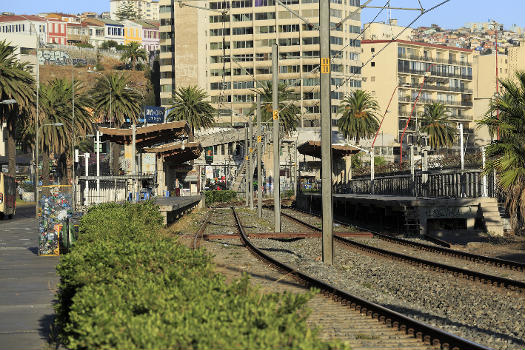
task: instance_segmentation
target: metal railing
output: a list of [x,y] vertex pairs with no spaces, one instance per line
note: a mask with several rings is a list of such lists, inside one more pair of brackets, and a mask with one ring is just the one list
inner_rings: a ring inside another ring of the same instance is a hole
[[361,179],[354,179],[347,183],[340,184],[334,188],[334,192],[339,193],[373,194],[380,195],[394,195],[416,197],[445,198],[474,198],[486,196],[489,197],[496,197],[497,193],[493,174],[486,175],[486,183],[484,183],[484,176],[482,170],[477,169],[475,170],[466,170],[462,171],[458,170],[432,171],[418,171],[412,178],[412,174],[402,175],[396,175],[376,177],[373,181],[365,178]]
[[98,191],[97,186],[97,176],[82,176],[78,177],[79,182],[76,188],[76,192],[77,207],[85,207],[96,204],[112,202],[121,202],[129,200],[140,200],[149,199],[152,195],[151,191],[144,190],[141,181],[153,181],[153,175],[138,175],[136,176],[99,176],[100,183]]

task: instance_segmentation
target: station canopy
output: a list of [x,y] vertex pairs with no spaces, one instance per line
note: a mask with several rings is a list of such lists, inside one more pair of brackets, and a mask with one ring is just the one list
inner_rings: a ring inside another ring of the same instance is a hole
[[[190,131],[189,124],[185,121],[175,121],[172,122],[157,124],[136,128],[136,141],[137,147],[147,147],[163,143],[170,143],[177,139],[189,135]],[[120,144],[131,144],[132,140],[132,128],[116,128],[100,127],[99,130],[103,135],[103,141],[108,140]]]
[[[321,141],[307,141],[297,147],[299,153],[304,155],[308,155],[317,158],[321,158]],[[334,159],[340,159],[340,158],[358,153],[360,150],[357,148],[347,145],[332,144],[332,155]]]
[[158,157],[162,157],[168,161],[174,161],[177,163],[181,163],[198,158],[201,154],[203,149],[199,142],[191,142],[187,143],[175,142],[153,147],[147,147],[143,149],[143,152],[148,153],[155,153]]

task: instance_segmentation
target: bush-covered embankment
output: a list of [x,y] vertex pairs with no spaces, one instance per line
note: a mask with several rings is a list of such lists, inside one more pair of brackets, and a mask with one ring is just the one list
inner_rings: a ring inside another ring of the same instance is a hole
[[306,325],[307,312],[303,308],[310,296],[285,293],[261,294],[248,284],[247,277],[227,284],[222,275],[214,273],[210,256],[201,250],[194,251],[176,242],[176,239],[161,234],[162,218],[154,204],[148,202],[140,204],[105,204],[92,208],[81,220],[79,238],[70,253],[63,257],[57,269],[61,279],[57,308],[57,323],[62,342],[70,349],[327,349],[344,346],[340,344],[323,342]]

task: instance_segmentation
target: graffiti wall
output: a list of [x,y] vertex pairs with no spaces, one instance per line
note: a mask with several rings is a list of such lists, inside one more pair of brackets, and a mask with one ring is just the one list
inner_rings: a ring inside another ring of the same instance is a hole
[[39,50],[38,55],[39,64],[42,65],[46,64],[53,65],[78,65],[83,66],[88,65],[96,65],[96,55],[94,52],[91,54],[78,50],[73,50],[69,51],[65,50]]

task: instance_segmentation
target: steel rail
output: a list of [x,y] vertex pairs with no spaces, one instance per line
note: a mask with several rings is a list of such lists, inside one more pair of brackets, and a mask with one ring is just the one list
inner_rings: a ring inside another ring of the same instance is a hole
[[[491,284],[495,286],[507,288],[513,290],[517,289],[521,290],[525,290],[525,282],[518,281],[506,278],[469,270],[453,266],[426,260],[410,256],[371,246],[341,237],[334,233],[334,239],[346,245],[350,246],[369,252],[393,258],[397,260],[404,261],[420,266],[424,266],[436,271],[452,273],[455,276],[461,277],[486,284]],[[282,215],[299,223],[313,230],[319,231],[322,230],[313,225],[306,223],[295,217],[285,213],[281,213]]]
[[234,216],[243,242],[251,252],[259,258],[266,261],[283,272],[300,281],[308,287],[314,287],[323,291],[323,294],[331,295],[333,299],[342,303],[369,316],[390,327],[396,328],[400,331],[412,335],[416,338],[441,349],[468,350],[490,350],[490,348],[468,340],[429,325],[372,302],[350,294],[327,283],[319,280],[271,257],[255,246],[248,238],[241,222],[234,208],[231,207]]
[[[445,247],[435,246],[423,243],[410,241],[402,238],[394,237],[361,227],[353,225],[357,228],[368,231],[379,238],[400,244],[424,250],[436,252],[441,254],[476,262],[480,262],[490,264],[498,267],[521,271],[525,271],[525,264],[513,261],[465,252]],[[434,241],[438,244],[442,245],[447,242],[444,242],[431,236],[425,235],[425,238]],[[317,217],[320,215],[303,211],[293,207],[293,210]],[[333,221],[342,225],[351,225],[353,224],[338,220]]]

